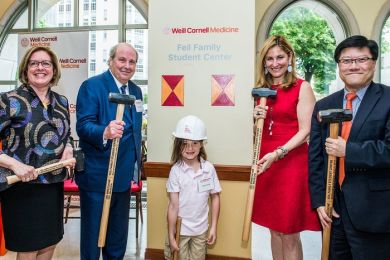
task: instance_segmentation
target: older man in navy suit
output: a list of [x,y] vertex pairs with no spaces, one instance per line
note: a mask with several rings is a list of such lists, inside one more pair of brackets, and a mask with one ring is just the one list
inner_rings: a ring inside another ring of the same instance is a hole
[[[317,209],[318,215],[323,226],[332,225],[330,249],[330,258],[337,260],[351,259],[358,260],[381,260],[390,259],[390,110],[390,88],[382,84],[373,83],[373,79],[378,55],[378,47],[377,43],[362,36],[356,35],[346,39],[339,44],[335,51],[334,58],[338,65],[340,78],[345,82],[345,88],[317,102],[313,113],[309,152],[309,177],[312,206]],[[347,108],[348,102],[352,103],[353,120],[348,138],[342,133],[337,139],[327,138],[329,134],[329,126],[318,121],[317,116],[318,112],[322,110],[340,108]],[[338,173],[335,190],[334,207],[332,219],[325,214],[325,199],[327,164],[327,155],[333,155],[339,158],[343,164],[339,165]]]
[[[140,88],[130,81],[135,71],[138,56],[136,50],[128,43],[119,43],[111,49],[109,60],[109,70],[101,74],[84,81],[80,87],[77,99],[77,120],[76,129],[80,139],[79,143],[85,154],[85,170],[75,176],[80,192],[81,214],[81,226],[80,249],[81,259],[90,260],[99,260],[100,250],[97,245],[110,155],[112,139],[120,137],[120,142],[116,166],[116,170],[113,189],[105,247],[102,249],[103,259],[123,259],[125,254],[127,241],[131,182],[133,175],[135,163],[141,163],[141,132],[142,110],[142,93]],[[129,94],[134,95],[136,99],[134,106],[125,108],[123,121],[115,121],[117,104],[109,102],[108,97],[110,92]]]

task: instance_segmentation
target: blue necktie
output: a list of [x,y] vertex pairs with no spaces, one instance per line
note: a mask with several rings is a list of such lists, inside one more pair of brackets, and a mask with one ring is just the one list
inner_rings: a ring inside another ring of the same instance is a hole
[[126,94],[126,89],[127,85],[123,85],[120,87],[121,93],[122,94]]
[[[120,88],[121,94],[127,94],[126,91],[127,85],[122,85]],[[131,107],[130,108],[130,118],[132,118]]]

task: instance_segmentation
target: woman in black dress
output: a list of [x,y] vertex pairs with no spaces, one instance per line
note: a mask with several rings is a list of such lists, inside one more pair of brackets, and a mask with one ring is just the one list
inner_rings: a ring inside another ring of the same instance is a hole
[[38,176],[35,171],[36,168],[62,160],[73,158],[72,141],[70,135],[70,125],[68,103],[66,98],[51,90],[57,84],[61,74],[57,57],[53,51],[45,47],[33,47],[26,52],[19,66],[19,81],[23,84],[15,90],[0,95],[0,137],[4,148],[0,152],[0,167],[7,168],[13,171],[22,181],[8,188],[0,193],[6,246],[8,250],[17,252],[17,259],[51,259],[56,245],[63,237],[63,181],[67,176],[66,169],[61,169]]

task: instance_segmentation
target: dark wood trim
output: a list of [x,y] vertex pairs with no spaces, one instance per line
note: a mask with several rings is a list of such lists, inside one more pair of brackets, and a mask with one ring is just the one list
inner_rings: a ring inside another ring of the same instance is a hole
[[[144,256],[145,260],[159,260],[164,259],[164,254],[163,249],[159,249],[147,248],[145,250],[145,254]],[[209,253],[206,257],[206,260],[252,260],[249,258],[233,257],[227,256],[213,255],[209,255]]]
[[[224,165],[220,165],[216,164],[218,165],[214,165],[217,171],[219,180],[238,181],[249,181],[251,166],[245,166],[237,165],[239,166]],[[146,162],[144,165],[144,172],[147,177],[153,177],[168,178],[171,166],[169,163],[161,162]]]
[[163,249],[159,249],[147,248],[146,247],[144,256],[145,260],[160,260],[164,259],[164,254]]

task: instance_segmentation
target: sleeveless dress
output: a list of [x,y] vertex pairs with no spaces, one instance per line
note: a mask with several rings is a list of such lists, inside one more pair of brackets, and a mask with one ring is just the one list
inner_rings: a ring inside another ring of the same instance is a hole
[[[255,223],[281,233],[288,234],[296,233],[305,230],[320,231],[320,223],[316,211],[311,209],[308,181],[308,146],[306,142],[291,151],[283,158],[275,162],[263,173],[257,177],[253,209],[252,220]],[[268,98],[267,102],[268,110],[264,125],[260,155],[260,159],[266,154],[275,150],[278,146],[282,146],[298,132],[297,106],[299,97],[300,88],[303,80],[298,79],[293,86],[286,89],[277,88],[277,94],[275,99]]]

